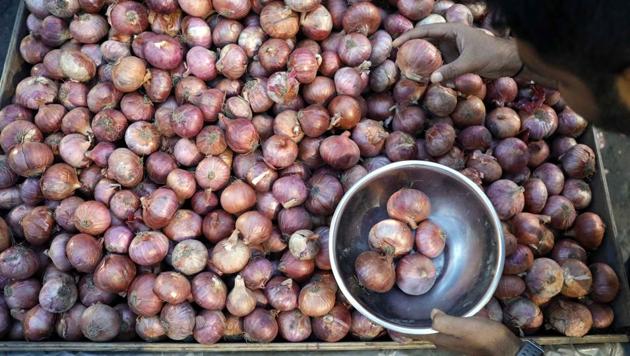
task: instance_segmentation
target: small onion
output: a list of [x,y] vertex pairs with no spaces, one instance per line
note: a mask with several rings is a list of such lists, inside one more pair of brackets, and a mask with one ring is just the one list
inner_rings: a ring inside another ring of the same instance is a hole
[[278,325],[274,313],[257,307],[252,313],[246,316],[243,320],[243,324],[244,338],[248,341],[263,343],[271,342],[276,338],[278,331]]
[[344,338],[350,330],[351,324],[351,315],[348,309],[343,305],[337,304],[329,313],[323,316],[312,319],[312,325],[313,335],[319,339],[328,342],[336,342]]
[[396,281],[396,276],[392,259],[392,255],[385,256],[373,251],[365,251],[356,258],[354,266],[359,283],[366,288],[377,293],[384,293],[389,291],[394,285]]
[[411,254],[403,257],[398,263],[396,267],[396,285],[405,293],[411,295],[421,295],[427,293],[433,286],[437,277],[434,265],[430,259],[420,254]]
[[241,271],[247,264],[251,256],[251,252],[247,246],[242,241],[238,239],[238,231],[235,230],[230,237],[219,241],[212,250],[210,258],[213,266],[223,273],[230,274]]
[[91,341],[108,341],[114,339],[120,331],[121,318],[118,312],[110,306],[98,303],[87,308],[82,314],[80,324],[83,335]]
[[400,69],[402,75],[409,79],[420,82],[426,81],[429,76],[442,65],[442,58],[437,48],[427,41],[420,39],[416,39],[407,42],[400,48],[397,54],[396,63]]
[[192,289],[192,293],[195,303],[205,309],[210,310],[220,310],[224,308],[227,296],[227,288],[224,282],[215,274],[211,272],[203,272],[196,275],[191,282]]

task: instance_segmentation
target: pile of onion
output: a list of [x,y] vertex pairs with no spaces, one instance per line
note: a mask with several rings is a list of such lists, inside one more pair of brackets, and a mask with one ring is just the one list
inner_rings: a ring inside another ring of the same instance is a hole
[[[419,38],[393,49],[393,40],[417,25],[446,22],[486,28],[485,7],[471,1],[391,0],[388,5],[370,1],[314,0],[128,0],[26,0],[28,33],[18,44],[27,75],[16,79],[15,95],[0,111],[0,278],[4,301],[0,307],[0,334],[12,339],[40,340],[60,338],[67,341],[189,340],[209,344],[222,340],[251,342],[374,339],[386,332],[349,307],[331,272],[328,224],[344,193],[368,173],[397,160],[427,160],[458,170],[484,189],[504,223],[506,262],[496,299],[484,309],[489,317],[529,333],[537,331],[543,321],[542,305],[552,306],[546,323],[568,336],[586,333],[589,312],[595,329],[604,329],[613,322],[611,307],[622,285],[613,267],[587,258],[601,246],[608,246],[606,218],[588,210],[593,197],[588,183],[597,166],[595,150],[578,141],[588,122],[564,104],[557,92],[509,78],[487,79],[470,72],[449,83],[429,83],[445,61],[437,45]],[[439,276],[432,261],[448,250],[448,234],[431,217],[431,205],[426,194],[407,187],[396,192],[382,208],[389,216],[363,235],[370,248],[353,260],[359,284],[377,294],[397,288],[412,297],[429,291]],[[571,303],[585,304],[577,313],[566,313]],[[402,334],[388,333],[396,341],[406,341]]]

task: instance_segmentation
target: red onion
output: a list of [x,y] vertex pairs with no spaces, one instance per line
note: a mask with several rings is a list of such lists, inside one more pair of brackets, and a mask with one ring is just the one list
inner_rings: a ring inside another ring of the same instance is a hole
[[[107,40],[100,45],[100,48],[103,58],[107,61],[112,63],[130,55],[130,51],[129,44],[112,40]],[[138,36],[141,38],[143,36]]]
[[541,141],[532,141],[528,143],[529,159],[528,166],[532,167],[536,167],[544,163],[549,157],[550,151],[549,147],[545,141],[539,140]]
[[172,305],[173,305],[185,302],[189,297],[191,293],[191,285],[184,275],[176,272],[169,271],[160,273],[156,278],[153,288],[153,292],[163,301]]
[[407,42],[399,48],[396,58],[396,63],[400,70],[402,75],[409,79],[420,82],[426,81],[430,75],[442,65],[442,58],[437,48],[427,41],[420,39],[416,39]]
[[609,305],[597,303],[587,304],[588,309],[591,312],[593,323],[592,327],[595,329],[603,329],[607,328],[611,325],[614,320],[614,314],[613,310]]
[[77,341],[82,339],[83,337],[80,326],[81,317],[86,309],[86,307],[80,303],[76,303],[71,309],[64,313],[60,315],[56,323],[55,329],[58,336],[67,341]]
[[529,152],[526,144],[519,139],[510,137],[499,142],[495,149],[494,155],[505,172],[513,173],[518,171],[527,165],[529,158]]
[[300,260],[296,258],[289,252],[291,251],[286,251],[282,256],[280,260],[280,264],[278,266],[278,270],[288,277],[293,279],[299,282],[305,280],[313,274],[315,268],[315,264],[313,260]]
[[359,283],[366,288],[377,293],[385,293],[391,289],[396,281],[396,277],[392,258],[393,254],[383,255],[373,251],[365,251],[356,258],[354,266]]
[[524,207],[525,211],[532,213],[538,213],[542,212],[547,201],[548,195],[547,187],[545,185],[543,181],[537,178],[533,178],[526,181],[523,187],[524,189],[524,195],[525,203]]
[[313,52],[305,48],[299,48],[293,51],[289,57],[287,65],[290,72],[296,72],[296,79],[303,84],[308,84],[313,82],[317,74],[317,72],[321,58],[319,60]]
[[31,249],[18,245],[16,246],[12,246],[0,253],[0,274],[9,278],[21,280],[22,279],[26,279],[33,275],[39,269],[39,263],[35,254]]
[[112,81],[115,88],[124,93],[135,91],[142,86],[146,78],[146,67],[144,61],[139,58],[131,56],[120,58],[115,64],[112,69]]
[[216,64],[216,69],[222,74],[229,79],[235,80],[240,78],[247,71],[247,56],[243,49],[237,45],[233,44],[229,44],[221,49],[220,57]]
[[80,232],[93,235],[100,235],[111,225],[111,217],[108,209],[103,203],[96,201],[87,201],[82,203],[75,209],[74,216],[74,225]]
[[358,66],[369,59],[372,48],[369,40],[364,34],[358,33],[349,33],[342,38],[337,49],[338,55],[342,62],[348,66]]
[[556,300],[546,310],[548,320],[552,327],[566,336],[573,337],[581,337],[588,333],[592,325],[592,317],[590,312],[587,307],[581,304],[565,300]]
[[181,11],[176,11],[169,13],[164,14],[151,11],[148,16],[148,22],[150,23],[152,31],[157,34],[165,34],[171,36],[175,36],[180,32],[181,28]]
[[563,169],[570,178],[586,178],[592,176],[596,169],[595,154],[591,148],[583,144],[577,144],[563,154],[560,158]]
[[96,66],[93,60],[85,54],[77,50],[62,50],[59,60],[59,64],[63,74],[70,79],[81,82],[86,82],[93,78],[96,73]]
[[591,293],[590,296],[594,301],[602,303],[611,303],[616,297],[619,290],[619,281],[617,275],[611,267],[603,263],[594,263],[589,266],[591,271],[593,280]]
[[182,138],[174,142],[176,142],[172,150],[173,152],[173,156],[177,162],[183,166],[193,166],[199,163],[203,156],[200,153],[195,143],[190,139],[186,138]]
[[238,40],[238,45],[243,48],[245,52],[249,58],[254,58],[257,54],[262,44],[266,39],[266,35],[260,26],[256,25],[252,25],[247,27],[240,32]]
[[298,120],[297,112],[293,110],[285,110],[277,115],[273,122],[273,128],[274,134],[279,135],[284,135],[290,138],[295,142],[298,143],[301,141],[304,136],[302,129]]
[[492,134],[497,138],[501,139],[515,136],[520,132],[521,124],[520,118],[516,112],[510,108],[506,107],[500,107],[491,111],[486,118],[486,125]]
[[383,21],[383,27],[392,37],[396,38],[405,32],[413,29],[414,25],[409,19],[402,15],[398,13],[393,13],[386,16]]
[[[148,79],[143,84],[147,96],[154,102],[164,102],[170,93],[172,86],[172,80],[167,71],[155,68],[149,68],[147,74]],[[122,110],[129,119],[134,120],[126,112],[125,108],[121,103]]]
[[45,243],[50,239],[52,231],[55,225],[53,214],[46,206],[39,206],[34,208],[23,217],[21,221],[22,230],[26,241],[32,245],[41,245]]
[[525,280],[528,289],[530,293],[538,298],[541,298],[547,300],[560,293],[563,286],[563,270],[556,262],[548,258],[539,258],[534,261],[532,266],[528,272]]
[[580,243],[580,245],[587,249],[594,250],[600,246],[604,237],[605,231],[605,225],[599,215],[590,212],[586,212],[577,216],[577,217],[573,226],[572,232],[576,241]]
[[136,326],[135,330],[139,337],[144,340],[149,342],[162,340],[165,337],[166,331],[160,320],[158,316],[148,317],[139,316],[136,321]]
[[125,148],[118,148],[112,152],[108,159],[108,168],[106,174],[108,178],[115,180],[124,187],[135,187],[143,178],[143,172],[141,159],[133,152]]
[[110,252],[115,253],[127,253],[131,242],[134,237],[132,231],[128,228],[124,226],[112,226],[105,232],[103,240],[105,249]]
[[92,275],[86,275],[82,277],[79,283],[79,293],[80,299],[82,304],[89,306],[98,303],[110,304],[114,299],[116,295],[112,293],[103,290],[97,287],[94,283]]
[[292,310],[290,311],[283,311],[278,314],[277,318],[280,334],[284,339],[290,342],[298,342],[306,340],[310,335],[312,330],[311,325],[310,318],[301,313],[299,310]]
[[224,308],[227,296],[227,288],[225,284],[218,276],[211,272],[202,272],[195,276],[192,281],[192,293],[195,303],[207,310],[220,310]]
[[52,49],[50,48],[32,34],[29,34],[21,40],[19,48],[21,56],[27,63],[32,64],[36,64],[41,62],[46,54]]
[[[357,32],[366,35],[370,35],[380,28],[381,20],[381,16],[378,8],[373,4],[369,2],[357,2],[349,7],[343,14],[343,21],[342,19],[343,30],[347,33]],[[333,10],[332,4],[328,4],[331,13]]]
[[53,331],[56,318],[56,315],[43,309],[41,306],[38,305],[25,312],[22,322],[23,327],[24,339],[28,341],[39,341],[44,340],[51,336]]
[[321,64],[319,68],[319,72],[323,75],[327,77],[332,77],[341,66],[341,61],[337,53],[336,47],[332,50],[325,50],[322,54],[322,60]]
[[272,341],[276,338],[278,331],[278,325],[273,312],[265,310],[261,308],[256,308],[252,313],[246,316],[243,320],[243,324],[244,338],[248,341],[252,342],[267,343]]
[[[212,13],[213,7],[211,1],[207,0],[198,0],[200,1],[192,0],[177,0],[177,4],[172,4],[168,12],[166,8],[162,10],[166,13],[171,12],[177,9],[177,5],[186,13],[190,15],[199,17],[204,18],[208,17]],[[170,10],[171,7],[174,10]]]
[[183,59],[183,49],[179,41],[178,41],[168,35],[158,34],[147,39],[142,49],[143,54],[148,63],[157,68],[165,70],[173,70],[179,66]]
[[494,294],[495,297],[502,301],[508,301],[511,299],[518,297],[525,292],[526,285],[522,278],[517,276],[509,275],[503,275],[500,280],[496,290]]
[[39,293],[39,304],[43,309],[52,313],[61,313],[70,310],[77,300],[78,292],[74,280],[68,274],[63,277],[55,278],[46,281],[43,285]]
[[356,143],[349,138],[350,132],[346,131],[340,135],[332,136],[328,137],[321,143],[319,151],[322,158],[325,162],[334,168],[339,169],[347,169],[357,164],[360,157],[360,153],[359,148]]
[[220,115],[221,122],[226,126],[226,133],[225,131],[227,145],[234,151],[238,153],[248,153],[253,151],[258,146],[259,138],[255,128],[250,120],[240,118],[232,120],[226,118]]
[[37,142],[25,142],[25,143],[15,145],[8,153],[7,158],[7,162],[12,171],[19,175],[24,177],[37,176],[44,172],[48,166],[52,165],[53,157],[52,152],[48,145]]
[[186,275],[193,275],[201,271],[206,267],[208,258],[208,250],[200,241],[191,239],[178,242],[172,252],[171,264],[176,270]]
[[195,326],[193,332],[193,336],[196,341],[202,344],[212,344],[218,342],[223,335],[225,327],[225,316],[219,311],[213,311],[205,310],[198,314],[195,320]]
[[502,77],[493,81],[488,84],[488,90],[486,99],[494,103],[499,106],[503,106],[506,103],[516,100],[518,88],[515,80],[509,77]]
[[506,257],[505,265],[504,270],[504,274],[513,275],[517,275],[522,273],[526,271],[530,268],[533,263],[534,258],[531,250],[529,247],[519,244],[514,252],[510,255]]
[[587,183],[581,180],[573,179],[569,179],[566,183],[562,192],[563,196],[572,202],[573,206],[577,209],[581,209],[586,208],[590,204],[591,198],[591,192],[590,188]]
[[121,293],[126,292],[129,286],[135,277],[136,273],[136,268],[132,261],[127,257],[123,255],[110,254],[105,256],[96,268],[94,272],[94,282],[97,287],[103,290],[113,293]]
[[118,334],[120,332],[121,320],[120,314],[113,308],[107,305],[97,303],[87,308],[82,314],[80,324],[83,335],[91,341],[108,341],[114,339]]
[[357,125],[361,118],[361,110],[359,102],[355,98],[345,95],[335,96],[328,106],[329,112],[333,114],[331,125],[343,129],[351,129]]
[[345,306],[337,304],[329,313],[323,316],[312,319],[312,326],[313,334],[319,339],[328,342],[336,342],[344,338],[350,330],[351,324],[351,314]]
[[550,226],[560,230],[567,230],[572,226],[576,218],[576,212],[571,202],[565,197],[558,195],[554,195],[548,197],[547,203],[542,213],[551,217]]
[[4,300],[8,309],[29,309],[35,307],[38,303],[38,296],[42,286],[39,280],[35,279],[26,279],[24,280],[18,280],[9,282],[4,288]]
[[564,281],[562,289],[562,295],[573,298],[578,298],[586,296],[590,292],[592,283],[592,276],[588,267],[581,261],[573,259],[566,259],[561,265],[563,271]]
[[172,340],[183,340],[192,335],[195,323],[195,312],[192,306],[188,303],[184,302],[179,304],[166,304],[160,314],[160,320],[166,331],[166,335]]
[[282,135],[272,135],[270,138],[263,142],[262,149],[265,162],[271,166],[278,169],[285,168],[293,164],[298,154],[298,148],[294,141],[291,140],[288,136]]
[[431,221],[426,220],[419,225],[415,232],[415,242],[417,250],[425,256],[432,258],[438,257],[443,251],[445,247],[445,241],[446,237],[444,231],[436,224]]
[[[115,88],[112,83],[105,82],[103,83],[98,83],[87,93],[87,102],[89,110],[96,113],[102,110],[117,106],[123,94]],[[79,107],[69,112],[66,116],[67,116],[75,110],[79,110]]]
[[238,239],[238,231],[234,231],[231,236],[218,242],[212,250],[210,258],[213,266],[223,273],[230,274],[241,271],[247,264],[250,258],[251,253],[248,247],[242,241]]
[[108,18],[111,25],[119,33],[128,35],[137,34],[145,30],[148,26],[148,17],[147,10],[141,3],[119,3],[111,6]]
[[82,43],[89,43],[91,44],[100,42],[102,38],[107,35],[108,25],[104,17],[97,14],[84,13],[74,18],[70,23],[69,30],[73,38]]
[[289,55],[291,51],[286,41],[280,39],[272,38],[262,43],[262,44],[258,52],[258,58],[262,66],[269,72],[276,72],[284,69],[287,64],[289,59]]
[[121,322],[120,331],[117,337],[118,340],[125,341],[133,340],[136,336],[135,328],[136,320],[136,314],[132,312],[130,308],[125,304],[118,304],[113,308],[120,314]]
[[533,333],[543,324],[543,315],[539,307],[531,301],[525,298],[519,297],[506,303],[503,311],[504,313],[504,320],[507,325],[515,328],[521,330],[526,333]]
[[211,242],[216,243],[230,236],[235,227],[235,222],[231,215],[222,210],[216,210],[206,215],[202,224],[203,235]]
[[104,141],[103,141],[96,144],[92,150],[86,152],[86,157],[93,161],[95,165],[99,167],[103,167],[103,168],[107,167],[107,161],[109,157],[116,147],[113,143]]
[[71,33],[68,29],[68,24],[62,19],[56,16],[47,16],[42,19],[41,26],[39,33],[39,37],[45,45],[52,47],[57,47],[61,46],[65,42],[72,37]]
[[269,301],[270,305],[275,309],[279,311],[288,311],[296,309],[298,305],[298,295],[300,291],[299,286],[291,279],[280,276],[276,276],[269,280],[265,288],[265,295]]
[[131,260],[141,266],[149,266],[154,265],[162,261],[167,255],[169,247],[169,239],[163,234],[156,231],[148,231],[146,232],[142,232],[136,235],[130,243],[128,249]]
[[0,145],[5,152],[9,152],[12,148],[21,143],[34,142],[43,142],[43,135],[39,128],[34,124],[28,121],[22,120],[17,120],[6,125],[0,134]]
[[316,5],[315,7],[307,12],[303,12],[300,19],[301,31],[307,37],[312,40],[319,41],[324,40],[330,36],[333,25],[333,18],[328,8],[322,5]]
[[83,106],[87,106],[87,99],[88,89],[86,85],[82,83],[71,81],[66,82],[62,83],[59,89],[58,96],[59,101],[66,109],[70,110],[79,107]]
[[169,222],[168,225],[163,228],[163,231],[168,238],[173,241],[180,241],[201,235],[202,227],[202,218],[191,210],[185,209],[178,209]]
[[260,24],[262,28],[270,37],[282,39],[294,38],[299,30],[299,19],[297,14],[292,11],[290,7],[286,6],[280,1],[272,1],[263,7],[260,13]]
[[433,286],[437,277],[434,265],[433,264],[430,259],[420,254],[411,254],[403,257],[398,263],[396,269],[396,285],[405,293],[411,295],[421,295],[427,293]]
[[546,189],[550,195],[557,195],[561,193],[563,189],[564,185],[564,176],[561,170],[556,165],[549,163],[543,163],[533,172],[533,176],[541,180],[545,185]]
[[241,276],[237,275],[234,283],[234,287],[227,297],[226,307],[231,314],[237,316],[245,316],[251,313],[256,307],[256,299],[252,291],[246,287]]
[[555,132],[558,126],[558,118],[554,110],[548,106],[543,105],[531,112],[526,112],[522,111],[518,114],[521,116],[522,124],[522,129],[528,131],[530,139],[538,140],[549,137],[551,135]]
[[177,197],[173,191],[167,188],[159,188],[146,197],[141,198],[142,210],[142,217],[145,224],[151,228],[158,229],[167,226],[178,208]]
[[576,113],[571,109],[567,107],[561,112],[557,115],[558,121],[558,126],[557,133],[561,135],[573,137],[579,137],[586,129],[589,123],[584,118]]
[[127,119],[120,111],[113,109],[104,109],[95,115],[92,121],[92,131],[94,132],[94,136],[100,141],[114,142],[122,138],[127,127]]

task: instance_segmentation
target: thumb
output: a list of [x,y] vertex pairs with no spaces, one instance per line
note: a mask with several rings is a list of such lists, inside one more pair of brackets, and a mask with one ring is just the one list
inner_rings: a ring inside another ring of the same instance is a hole
[[445,81],[453,80],[459,76],[470,72],[470,70],[463,59],[461,57],[450,63],[444,65],[437,70],[431,75],[430,79],[432,83],[439,83]]

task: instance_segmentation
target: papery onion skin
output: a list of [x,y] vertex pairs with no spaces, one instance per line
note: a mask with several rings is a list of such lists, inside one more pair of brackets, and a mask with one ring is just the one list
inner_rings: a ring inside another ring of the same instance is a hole
[[[397,54],[396,64],[400,69],[402,75],[409,79],[420,82],[426,81],[430,75],[442,65],[442,58],[437,48],[427,41],[421,39],[417,39],[406,42],[399,50]],[[419,52],[423,56],[418,56]]]
[[396,277],[394,267],[391,257],[385,256],[373,251],[365,251],[359,255],[355,261],[355,272],[360,284],[369,290],[380,293],[385,293],[392,289],[396,281]]

